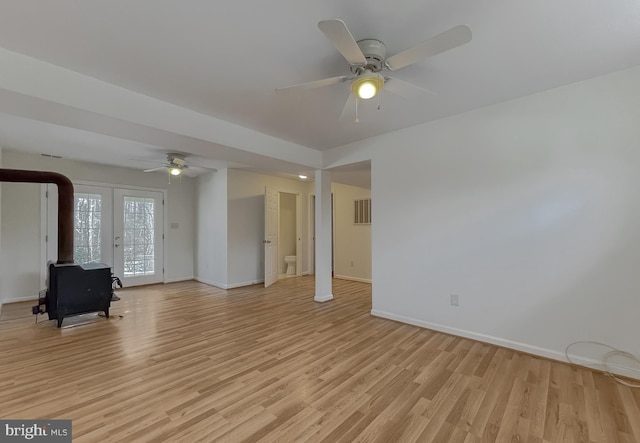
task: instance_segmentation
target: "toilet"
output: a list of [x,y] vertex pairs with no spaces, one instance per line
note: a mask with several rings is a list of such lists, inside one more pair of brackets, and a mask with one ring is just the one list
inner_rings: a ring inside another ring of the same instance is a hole
[[286,275],[296,275],[296,256],[285,256],[284,259],[285,263],[287,264]]

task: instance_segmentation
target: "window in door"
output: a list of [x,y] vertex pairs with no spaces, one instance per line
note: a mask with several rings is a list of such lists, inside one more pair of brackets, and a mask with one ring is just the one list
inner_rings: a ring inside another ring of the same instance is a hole
[[125,277],[147,276],[155,274],[155,224],[154,220],[155,214],[155,199],[151,198],[124,196],[124,240],[123,244],[124,254],[124,273]]
[[163,281],[163,193],[155,191],[132,190],[115,188],[114,193],[114,273],[122,278],[125,286],[159,283]]
[[75,193],[74,198],[74,262],[81,264],[93,262],[101,262],[102,258],[102,196],[99,194],[81,193]]

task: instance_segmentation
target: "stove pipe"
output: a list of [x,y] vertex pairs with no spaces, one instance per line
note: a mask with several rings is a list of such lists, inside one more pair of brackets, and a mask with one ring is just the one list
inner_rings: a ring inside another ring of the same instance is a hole
[[8,169],[0,169],[0,182],[50,183],[58,185],[58,264],[73,263],[74,219],[74,191],[72,183],[67,177],[61,174],[52,172]]

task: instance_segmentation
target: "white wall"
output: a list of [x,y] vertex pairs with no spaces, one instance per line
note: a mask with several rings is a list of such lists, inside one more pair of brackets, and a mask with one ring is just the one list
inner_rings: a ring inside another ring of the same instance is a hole
[[[595,340],[640,355],[640,311],[640,148],[640,71],[638,67],[356,143],[326,154],[329,166],[372,158],[373,230],[373,314],[465,335],[562,360],[565,347],[576,340]],[[578,354],[585,358],[601,358],[601,350],[581,348]],[[451,293],[459,295],[460,307],[449,306]]]
[[[3,153],[3,167],[8,168],[55,171],[64,174],[72,180],[167,189],[167,205],[168,221],[166,230],[165,271],[165,281],[173,281],[193,278],[193,247],[194,241],[195,187],[194,180],[186,178],[180,183],[168,184],[167,176],[160,174],[146,174],[135,170],[67,160],[46,158],[39,155],[28,154],[6,149]],[[5,183],[2,187],[2,216],[1,235],[3,240],[0,252],[0,293],[4,294],[5,300],[18,300],[28,298],[36,298],[41,287],[40,278],[41,259],[40,252],[41,238],[40,185],[28,183]],[[170,223],[178,223],[178,229],[169,229]]]
[[196,277],[199,281],[222,288],[227,288],[228,282],[228,263],[227,222],[228,206],[227,201],[228,183],[228,170],[224,169],[198,177],[197,186],[197,232],[195,252],[196,258]]
[[[40,270],[43,260],[41,256],[41,244],[40,185],[28,183],[3,183],[2,188],[2,244],[0,250],[0,291],[3,295],[4,299],[13,301],[38,298],[38,292],[42,289]],[[8,161],[3,165],[7,168],[19,168]],[[9,152],[5,150],[5,157],[10,157]]]
[[302,272],[308,272],[308,196],[313,188],[313,184],[307,182],[265,175],[232,169],[229,172],[228,191],[229,229],[228,233],[229,255],[229,287],[240,286],[264,281],[264,247],[262,243],[264,236],[264,200],[265,186],[272,187],[282,192],[301,194],[302,225],[301,239],[301,250],[302,260],[298,259],[297,265],[302,267]]
[[280,193],[279,198],[278,255],[278,266],[279,274],[285,274],[287,266],[284,260],[284,256],[296,256],[296,250],[297,237],[296,228],[296,195],[287,193]]
[[371,198],[371,190],[341,184],[333,183],[332,190],[334,197],[334,274],[336,278],[340,278],[367,282],[371,282],[371,225],[354,225],[354,200],[359,199]]
[[[2,230],[2,182],[0,182],[0,251],[2,251],[2,236],[1,238]],[[2,272],[0,272],[0,317],[2,312],[2,307],[4,298],[2,288]],[[0,146],[0,168],[4,167],[3,166],[2,159],[2,146]],[[1,260],[1,255],[0,258]]]

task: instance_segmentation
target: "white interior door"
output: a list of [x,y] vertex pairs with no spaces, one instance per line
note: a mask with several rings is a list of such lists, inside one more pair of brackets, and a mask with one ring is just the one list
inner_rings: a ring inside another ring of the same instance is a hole
[[114,228],[113,232],[114,270],[115,275],[121,278],[124,286],[133,286],[163,282],[163,196],[162,192],[121,189],[114,189]]
[[268,287],[278,280],[278,262],[277,258],[278,244],[278,192],[274,189],[267,187],[265,191],[265,226],[264,253],[265,277],[264,286]]

